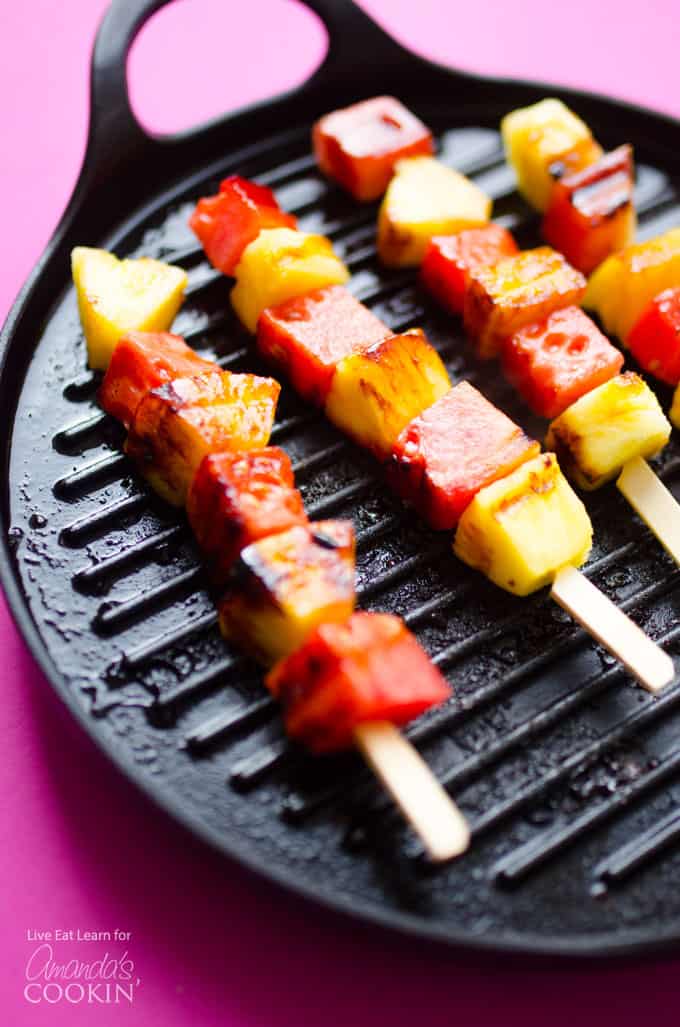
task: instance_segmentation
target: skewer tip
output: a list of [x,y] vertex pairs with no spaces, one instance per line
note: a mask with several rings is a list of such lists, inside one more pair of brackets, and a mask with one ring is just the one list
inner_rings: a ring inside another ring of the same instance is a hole
[[672,682],[675,676],[675,669],[671,657],[643,632],[641,628],[618,607],[576,568],[570,566],[562,569],[557,575],[552,586],[551,597],[573,616],[575,620],[626,667],[648,692],[655,694]]
[[617,486],[639,516],[647,525],[675,561],[680,565],[680,507],[676,499],[644,459],[636,456],[625,465],[617,481]]
[[430,859],[436,862],[444,862],[461,855],[469,847],[471,835],[468,823],[459,809],[417,751],[392,723],[380,721],[362,724],[354,730],[356,744],[420,838]]

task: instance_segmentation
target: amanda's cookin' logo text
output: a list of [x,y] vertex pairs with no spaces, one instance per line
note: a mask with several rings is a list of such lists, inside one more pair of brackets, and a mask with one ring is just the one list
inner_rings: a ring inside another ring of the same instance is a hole
[[[29,939],[33,940],[41,934],[45,939],[31,953],[27,961],[25,971],[24,999],[31,1004],[48,1004],[53,1005],[64,1002],[74,1005],[83,1003],[95,1005],[132,1004],[140,981],[135,972],[135,965],[126,948],[120,955],[112,955],[108,950],[92,959],[66,958],[58,951],[53,943],[56,938],[56,932],[28,932]],[[94,940],[79,931],[57,932],[70,941]],[[129,940],[129,932],[116,932],[116,939]],[[98,932],[105,940],[113,939],[111,932]]]

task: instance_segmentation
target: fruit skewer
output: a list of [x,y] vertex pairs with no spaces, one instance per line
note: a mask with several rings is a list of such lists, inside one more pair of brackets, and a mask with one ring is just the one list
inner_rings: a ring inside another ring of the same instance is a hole
[[[518,186],[530,204],[544,213],[542,225],[543,236],[583,272],[592,273],[583,305],[598,312],[606,329],[620,338],[646,372],[672,385],[680,383],[680,230],[671,231],[653,241],[633,246],[636,224],[633,196],[634,177],[631,147],[623,145],[605,156],[585,123],[558,100],[548,99],[507,115],[500,126],[508,158],[517,173]],[[639,454],[622,468],[616,484],[676,562],[680,562],[680,511],[674,498]],[[674,412],[680,409],[677,390],[670,420],[680,421]]]
[[[126,292],[134,293],[136,272],[148,279],[148,261],[128,261],[122,277],[114,257],[80,248],[73,256],[88,347],[100,366],[108,366],[100,392],[100,404],[129,429],[126,450],[158,493],[175,506],[185,506],[215,586],[228,589],[220,604],[220,624],[226,635],[272,666],[265,682],[283,704],[288,732],[317,752],[356,744],[419,835],[432,860],[452,859],[469,845],[469,829],[459,809],[397,727],[448,696],[451,690],[399,618],[384,614],[354,613],[354,539],[349,521],[308,523],[286,454],[267,444],[280,388],[273,379],[223,372],[216,364],[198,357],[178,335],[126,331],[137,315]],[[168,327],[173,314],[162,286],[172,291],[175,310],[181,301],[176,270],[157,263],[152,267],[158,283],[156,327]],[[114,272],[108,281],[99,279],[97,292],[80,289],[91,261]],[[106,339],[93,328],[105,315]],[[124,313],[124,325],[116,322],[116,309]],[[150,303],[147,297],[143,315],[148,319]]]

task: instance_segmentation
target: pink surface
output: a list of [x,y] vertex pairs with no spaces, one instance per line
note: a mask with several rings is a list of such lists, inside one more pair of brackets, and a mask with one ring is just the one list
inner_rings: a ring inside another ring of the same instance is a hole
[[[660,1027],[676,1023],[678,961],[588,972],[539,970],[462,961],[446,949],[425,946],[328,914],[264,883],[203,848],[140,797],[104,760],[61,712],[19,638],[0,599],[0,642],[3,654],[0,875],[0,1022],[15,1027],[31,1024],[150,1024],[236,1027],[389,1023],[393,1025],[493,1024],[560,1027],[575,1022],[626,1025],[644,1020]],[[435,0],[366,0],[366,7],[412,47],[441,61],[471,69],[544,78],[606,91],[678,114],[676,0],[645,5],[643,17],[628,17],[614,0],[573,0],[567,9],[536,0],[447,5]],[[0,203],[3,232],[0,320],[40,253],[68,198],[82,154],[86,121],[88,52],[106,0],[37,0],[19,5],[1,0],[0,124],[3,128]],[[186,0],[158,16],[136,46],[131,61],[133,94],[146,123],[161,131],[178,128],[291,85],[319,61],[323,36],[317,22],[298,6],[278,0],[250,0],[246,5]],[[121,958],[126,948],[137,987],[133,1005],[30,1005],[22,997],[27,959],[38,944],[26,932],[58,929],[130,931],[129,942],[55,943],[57,958]]]

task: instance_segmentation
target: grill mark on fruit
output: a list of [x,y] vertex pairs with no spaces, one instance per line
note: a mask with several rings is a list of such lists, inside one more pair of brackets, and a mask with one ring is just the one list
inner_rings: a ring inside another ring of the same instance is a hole
[[342,544],[328,535],[321,532],[314,532],[312,536],[314,542],[323,548],[331,550],[336,550],[340,548]]

